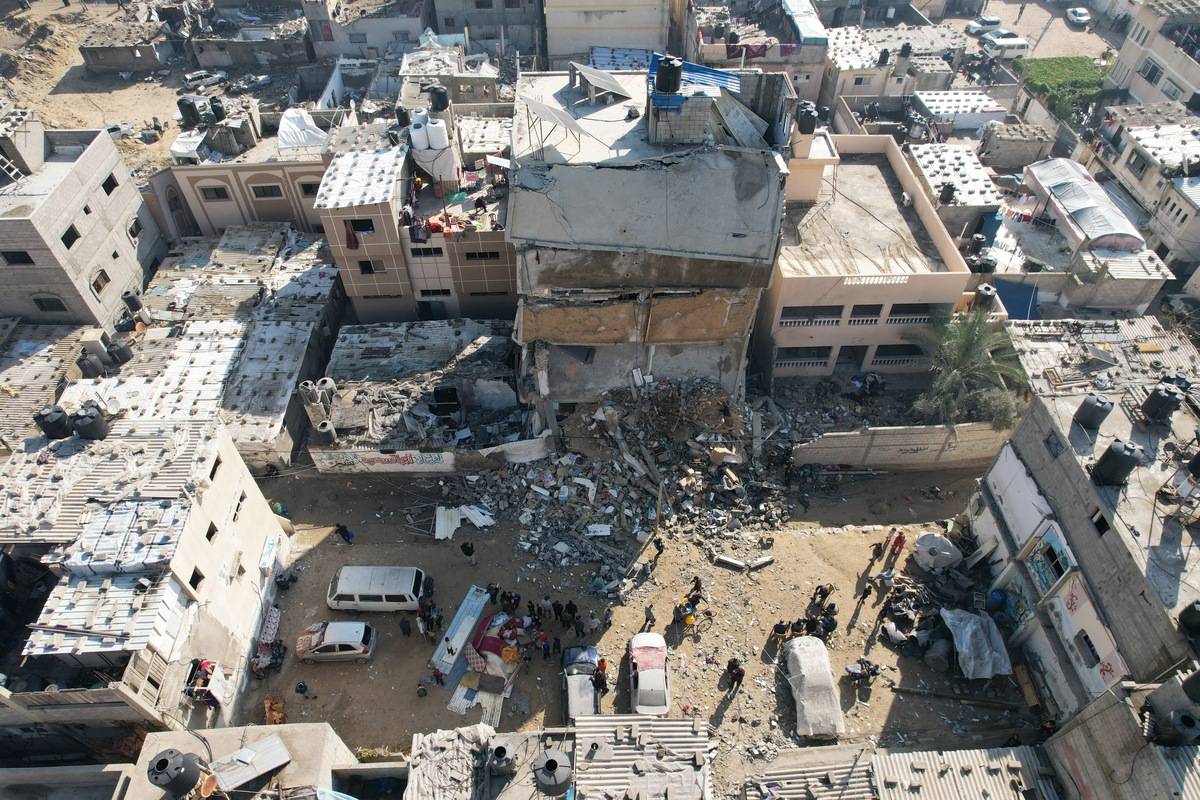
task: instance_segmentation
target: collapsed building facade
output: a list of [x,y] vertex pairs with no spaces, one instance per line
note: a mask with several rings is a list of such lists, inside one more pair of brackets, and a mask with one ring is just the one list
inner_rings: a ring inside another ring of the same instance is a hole
[[747,340],[762,290],[768,285],[779,241],[787,165],[773,147],[786,143],[797,101],[787,75],[723,71],[656,57],[647,72],[607,72],[575,64],[567,72],[523,74],[517,87],[507,232],[516,249],[519,296],[515,337],[521,348],[521,392],[551,421],[558,404],[595,401],[606,389],[652,379],[708,378],[734,396],[742,392]]

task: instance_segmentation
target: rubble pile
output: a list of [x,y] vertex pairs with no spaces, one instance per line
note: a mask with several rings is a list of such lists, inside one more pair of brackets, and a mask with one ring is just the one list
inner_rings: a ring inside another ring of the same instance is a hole
[[555,459],[506,467],[488,474],[467,476],[464,502],[478,502],[499,515],[513,517],[526,529],[519,545],[537,559],[557,566],[602,561],[601,576],[616,582],[629,561],[629,553],[656,531],[708,544],[725,537],[741,539],[744,532],[780,527],[790,516],[783,489],[760,459],[753,459],[752,411],[709,381],[674,383],[662,381],[647,387],[610,391],[599,404],[579,408],[562,423],[562,439],[569,452]]
[[844,385],[832,379],[825,378],[815,382],[803,379],[782,379],[774,382],[773,399],[764,398],[754,403],[756,407],[763,406],[769,422],[780,426],[780,441],[803,442],[833,431],[850,431],[870,426],[892,426],[912,424],[911,404],[919,392],[888,387],[871,393],[861,382],[851,381]]

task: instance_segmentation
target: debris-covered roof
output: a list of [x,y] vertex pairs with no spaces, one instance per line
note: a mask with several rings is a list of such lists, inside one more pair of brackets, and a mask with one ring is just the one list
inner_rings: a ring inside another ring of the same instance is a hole
[[577,796],[584,798],[626,797],[669,797],[673,800],[706,800],[714,791],[710,782],[708,756],[709,744],[708,723],[697,718],[671,719],[633,715],[596,715],[578,717],[574,722],[574,747],[575,785]]
[[38,325],[20,324],[13,318],[0,318],[0,425],[0,436],[15,448],[25,436],[37,432],[32,417],[34,413],[56,399],[80,351],[79,342],[83,327],[63,325]]
[[333,209],[390,202],[396,194],[408,148],[401,146],[396,146],[347,151],[335,155],[324,175],[314,205],[318,209]]
[[939,143],[910,145],[910,151],[917,173],[924,178],[928,186],[936,195],[944,184],[954,184],[955,194],[949,203],[939,202],[940,205],[983,207],[998,207],[1001,203],[1001,197],[973,146]]

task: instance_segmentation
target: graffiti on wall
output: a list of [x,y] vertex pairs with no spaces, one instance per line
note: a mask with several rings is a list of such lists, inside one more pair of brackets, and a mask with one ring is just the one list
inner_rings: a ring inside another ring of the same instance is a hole
[[445,472],[452,471],[454,467],[454,454],[450,452],[397,451],[386,453],[378,451],[317,451],[312,453],[317,468],[324,472]]

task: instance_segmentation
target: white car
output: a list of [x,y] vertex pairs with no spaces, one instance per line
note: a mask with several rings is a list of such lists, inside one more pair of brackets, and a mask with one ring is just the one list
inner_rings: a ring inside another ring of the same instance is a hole
[[1020,34],[1010,30],[1001,28],[998,28],[982,36],[982,40],[986,43],[997,43],[1005,39],[1015,39],[1020,38]]
[[1080,25],[1087,25],[1093,20],[1088,9],[1081,7],[1067,9],[1066,18],[1069,23]]
[[630,663],[630,693],[632,713],[655,716],[664,716],[670,711],[671,701],[667,658],[668,654],[665,640],[659,633],[643,632],[635,635],[628,644],[628,652]]
[[193,90],[203,87],[215,85],[226,82],[229,79],[227,73],[220,71],[210,72],[206,70],[201,70],[189,73],[183,75],[183,84],[185,88]]
[[308,627],[296,642],[296,654],[304,664],[313,664],[318,662],[351,660],[361,664],[367,663],[372,657],[377,639],[374,629],[370,624],[355,622],[320,622]]
[[999,17],[991,16],[980,16],[966,23],[966,33],[977,36],[999,29],[1001,25],[1001,21]]
[[115,140],[130,137],[134,135],[133,127],[127,123],[118,123],[107,127],[106,132]]

